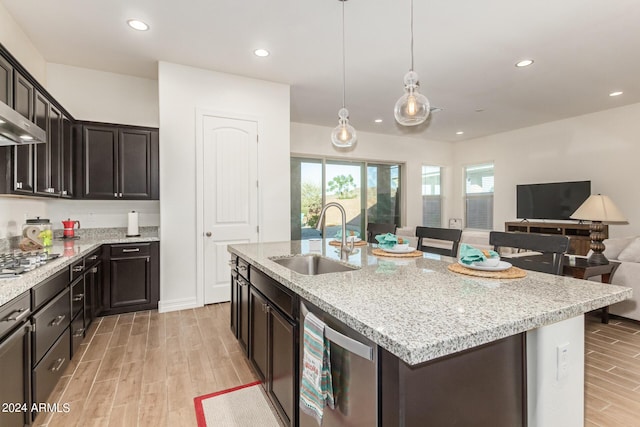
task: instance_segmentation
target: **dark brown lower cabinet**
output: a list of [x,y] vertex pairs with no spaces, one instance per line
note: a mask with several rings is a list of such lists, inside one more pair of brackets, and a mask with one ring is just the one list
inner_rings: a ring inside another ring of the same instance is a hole
[[268,311],[269,307],[266,299],[255,289],[250,288],[250,320],[251,324],[250,328],[251,332],[250,339],[250,350],[249,357],[262,381],[266,381],[268,379],[267,375],[268,371],[268,355],[269,349],[268,345],[269,331],[269,324],[270,320]]
[[30,369],[30,353],[29,349],[30,339],[28,326],[24,324],[0,341],[0,377],[3,381],[0,385],[0,404],[13,406],[0,411],[0,426],[22,426],[28,423],[29,407],[30,383],[29,373]]
[[380,349],[379,391],[382,418],[380,425],[387,427],[459,426],[523,427],[527,425],[526,358],[526,343],[525,332],[496,341],[436,359],[420,365],[409,366],[384,349]]
[[295,425],[297,406],[295,400],[295,392],[297,384],[297,338],[298,330],[293,315],[293,311],[287,311],[295,305],[295,297],[286,291],[277,283],[260,272],[252,270],[252,280],[250,290],[250,325],[249,358],[263,382],[265,389],[277,411],[287,425]]
[[249,283],[238,275],[237,281],[238,315],[237,314],[238,324],[238,340],[246,355],[248,354],[249,344],[249,312],[250,306],[249,302],[250,298],[249,292]]
[[107,258],[104,279],[109,285],[104,287],[103,294],[104,309],[102,314],[107,315],[136,311],[154,309],[158,307],[159,293],[159,242],[150,242],[148,243],[120,244],[110,245],[104,252]]

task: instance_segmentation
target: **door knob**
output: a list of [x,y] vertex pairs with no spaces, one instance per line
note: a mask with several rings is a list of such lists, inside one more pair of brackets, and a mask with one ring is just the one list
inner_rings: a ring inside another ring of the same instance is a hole
[[211,237],[212,235],[212,233],[211,232],[207,232],[204,234],[208,237]]

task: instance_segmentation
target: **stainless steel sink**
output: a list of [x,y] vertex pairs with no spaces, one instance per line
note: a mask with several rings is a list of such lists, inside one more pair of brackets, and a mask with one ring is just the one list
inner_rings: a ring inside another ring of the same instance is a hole
[[347,265],[316,255],[297,255],[289,257],[272,259],[272,261],[298,273],[306,275],[316,275],[330,273],[358,270],[358,267]]

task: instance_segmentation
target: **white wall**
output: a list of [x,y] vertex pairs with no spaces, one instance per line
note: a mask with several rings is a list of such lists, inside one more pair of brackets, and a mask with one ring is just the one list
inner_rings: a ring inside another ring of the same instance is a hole
[[260,184],[260,240],[265,241],[288,240],[290,231],[289,148],[289,86],[164,62],[160,62],[158,75],[160,116],[160,191],[162,195],[160,203],[160,218],[162,235],[161,254],[161,293],[160,310],[171,310],[197,306],[196,271],[196,251],[197,239],[202,237],[196,235],[196,130],[195,125],[196,109],[200,108],[258,118],[260,131],[258,149],[258,169]]
[[406,207],[404,227],[414,228],[418,225],[422,225],[422,194],[421,181],[422,165],[444,166],[442,181],[442,189],[444,197],[443,219],[446,225],[451,214],[451,200],[453,196],[451,165],[453,160],[451,143],[406,137],[362,132],[358,132],[358,143],[351,149],[347,150],[334,148],[330,139],[332,128],[299,123],[291,123],[291,156],[320,156],[330,158],[342,158],[352,160],[376,160],[388,162],[406,163],[404,179]]
[[9,13],[0,1],[0,41],[4,46],[34,77],[39,83],[46,87],[46,62],[44,58],[26,34]]
[[47,89],[76,119],[143,126],[158,127],[158,84],[157,80],[143,78],[59,64],[47,63]]
[[637,189],[639,180],[637,171],[640,166],[640,104],[631,105],[471,140],[454,143],[454,187],[460,196],[454,199],[453,214],[462,218],[464,210],[462,194],[463,184],[462,166],[489,161],[495,161],[494,229],[504,230],[504,221],[516,220],[516,185],[521,184],[566,181],[591,180],[592,192],[609,195],[629,221],[629,225],[611,225],[609,230],[612,237],[617,237],[640,234],[640,194]]
[[0,196],[0,239],[4,238],[17,236],[21,234],[22,230],[22,226],[27,218],[34,218],[38,216],[42,218],[47,218],[47,209],[46,202],[41,199],[21,197]]

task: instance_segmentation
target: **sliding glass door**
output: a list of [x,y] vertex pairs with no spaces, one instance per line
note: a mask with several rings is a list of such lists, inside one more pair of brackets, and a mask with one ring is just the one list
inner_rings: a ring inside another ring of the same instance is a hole
[[[346,214],[347,230],[364,237],[367,222],[394,223],[399,227],[401,218],[400,196],[401,182],[401,165],[375,162],[304,158],[291,157],[291,240],[307,239],[322,236],[316,229],[322,204],[335,201],[344,207]],[[327,211],[325,222],[324,237],[335,237],[341,228],[340,210],[332,208]]]

